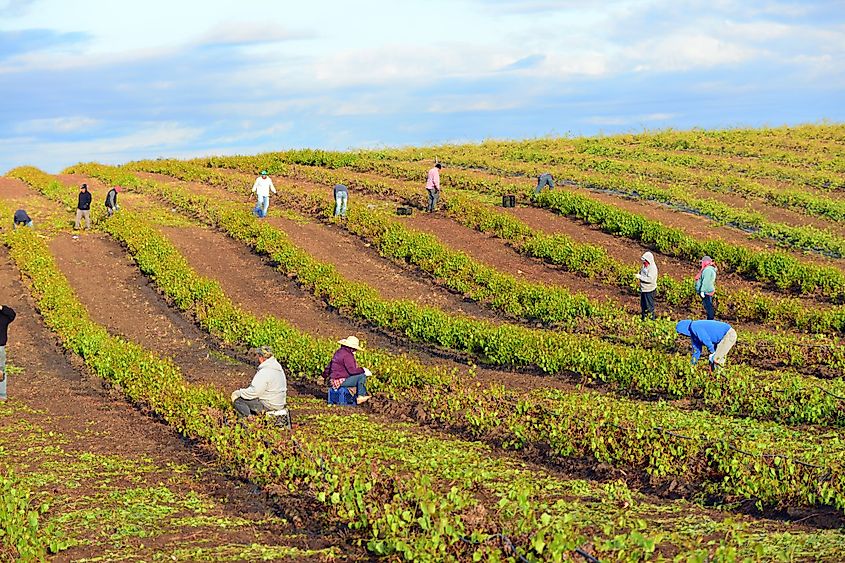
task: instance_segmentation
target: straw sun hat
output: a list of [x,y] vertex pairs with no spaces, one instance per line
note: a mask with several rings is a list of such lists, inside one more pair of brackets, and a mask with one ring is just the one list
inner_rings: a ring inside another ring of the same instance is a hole
[[339,344],[346,346],[355,350],[360,350],[361,348],[359,339],[355,336],[350,336],[346,338],[338,341]]

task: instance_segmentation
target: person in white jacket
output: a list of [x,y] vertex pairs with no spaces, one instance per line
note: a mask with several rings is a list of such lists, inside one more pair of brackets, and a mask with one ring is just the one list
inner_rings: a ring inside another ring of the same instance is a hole
[[239,416],[244,417],[269,411],[276,411],[286,408],[286,377],[281,365],[273,356],[273,352],[267,345],[251,350],[258,363],[258,369],[249,387],[235,390],[230,397]]
[[654,298],[657,285],[658,269],[655,263],[653,253],[646,251],[641,257],[642,265],[640,271],[635,276],[639,283],[640,288],[641,318],[644,321],[648,315],[652,319],[655,319],[654,304]]
[[259,177],[255,180],[252,191],[256,196],[257,200],[253,213],[260,218],[266,217],[269,207],[269,202],[270,192],[277,195],[277,192],[271,178],[268,177],[266,170],[262,170]]

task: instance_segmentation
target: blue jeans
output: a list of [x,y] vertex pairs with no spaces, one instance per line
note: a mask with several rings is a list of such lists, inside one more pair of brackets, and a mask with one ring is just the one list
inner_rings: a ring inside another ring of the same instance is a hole
[[705,295],[703,299],[702,298],[702,303],[706,312],[706,316],[708,320],[714,320],[715,316],[715,311],[713,301],[713,295]]
[[347,208],[348,192],[337,192],[335,195],[335,202],[334,217],[339,215],[344,216],[346,215]]
[[6,374],[6,357],[5,346],[0,346],[0,371],[2,371],[4,376],[2,382],[0,382],[0,400],[5,400],[7,397],[7,388],[8,374]]
[[269,207],[269,195],[267,196],[258,196],[255,208],[252,212],[260,218],[266,217]]
[[535,190],[535,194],[539,194],[543,188],[547,186],[551,189],[555,188],[554,187],[554,182],[553,178],[551,174],[543,174],[538,177],[538,182],[537,186]]
[[351,376],[345,379],[341,387],[348,388],[356,388],[357,396],[359,397],[368,395],[365,385],[367,376],[362,373],[362,374]]
[[437,190],[427,189],[428,195],[428,201],[427,212],[434,212],[440,195],[440,192]]

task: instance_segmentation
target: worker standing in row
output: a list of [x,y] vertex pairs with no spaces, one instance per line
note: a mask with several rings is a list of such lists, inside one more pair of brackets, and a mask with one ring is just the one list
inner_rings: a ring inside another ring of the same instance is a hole
[[0,401],[5,401],[7,398],[7,392],[8,378],[6,372],[6,352],[5,348],[7,344],[8,334],[8,325],[16,319],[16,312],[10,307],[3,304],[0,308]]
[[642,253],[641,260],[641,269],[635,276],[639,283],[641,311],[641,319],[644,320],[649,316],[653,321],[655,318],[655,304],[654,299],[657,286],[658,270],[653,254],[649,251]]
[[713,320],[715,317],[715,310],[713,301],[716,289],[715,284],[717,273],[715,263],[710,256],[704,256],[701,261],[699,271],[695,277],[695,290],[701,299],[708,320]]
[[257,217],[262,218],[266,217],[268,213],[270,193],[277,194],[275,187],[271,178],[269,178],[267,170],[261,170],[260,175],[255,181],[252,188],[252,192],[256,197],[256,205],[253,212]]
[[543,189],[547,186],[550,190],[554,190],[554,180],[553,176],[549,173],[543,173],[538,176],[538,182],[534,193],[536,195],[540,194]]
[[437,162],[429,171],[427,176],[426,187],[425,185],[428,195],[428,203],[427,210],[430,214],[434,212],[440,196],[441,187],[440,180],[440,171],[442,167],[441,163]]
[[121,191],[121,186],[115,186],[109,190],[105,201],[105,205],[107,212],[108,216],[111,216],[119,210],[118,199],[118,195]]
[[78,201],[74,227],[76,230],[80,229],[82,219],[86,220],[85,221],[86,230],[90,230],[91,223],[90,216],[90,210],[92,199],[92,194],[88,191],[88,187],[86,183],[83,183],[80,187],[80,191],[78,195]]

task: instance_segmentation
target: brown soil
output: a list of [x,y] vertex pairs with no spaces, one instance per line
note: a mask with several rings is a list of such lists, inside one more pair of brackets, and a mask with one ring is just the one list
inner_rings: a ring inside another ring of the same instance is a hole
[[[845,263],[839,260],[824,257],[818,254],[781,248],[772,241],[753,237],[739,229],[715,224],[712,220],[696,214],[680,211],[658,202],[637,199],[605,192],[580,188],[574,188],[576,193],[639,215],[648,219],[658,221],[665,225],[682,230],[687,234],[702,239],[720,239],[733,244],[757,250],[781,250],[789,253],[804,262],[833,266],[845,269]],[[479,171],[463,170],[464,173],[483,178],[499,178],[499,176]],[[574,189],[559,187],[555,189]],[[634,240],[631,244],[638,244]]]
[[[250,526],[226,530],[185,526],[160,538],[152,537],[136,544],[132,551],[141,559],[151,559],[154,553],[173,548],[263,544],[318,549],[344,541],[339,537],[319,536],[312,533],[302,535],[283,520],[269,516],[276,511],[275,503],[270,503],[251,486],[225,477],[165,425],[152,421],[131,407],[118,395],[105,389],[98,379],[89,375],[76,357],[66,358],[53,335],[43,325],[32,301],[4,247],[0,252],[0,283],[7,289],[5,303],[16,309],[17,317],[9,330],[10,338],[7,350],[10,364],[23,369],[22,373],[9,375],[9,398],[16,405],[19,401],[38,412],[21,411],[14,417],[0,417],[0,425],[15,423],[22,419],[54,433],[63,450],[75,456],[86,454],[118,456],[122,459],[159,467],[160,471],[147,474],[143,486],[165,486],[179,495],[195,493],[215,500],[215,506],[207,511],[209,517],[244,518],[253,522]],[[99,483],[82,480],[80,486],[69,483],[37,494],[83,500],[86,496],[98,493]],[[53,560],[68,561],[101,555],[113,546],[91,539],[94,544],[74,547],[59,554]],[[24,475],[31,471],[35,458],[17,449],[28,444],[5,443],[8,462],[15,466],[15,459],[22,460],[17,474]],[[173,474],[169,464],[184,466],[184,474]],[[57,506],[41,518],[48,520],[55,509],[61,512],[62,506]],[[350,551],[353,557],[360,558],[361,552]],[[125,486],[139,486],[128,482]],[[353,548],[344,546],[346,552]]]
[[50,242],[50,247],[60,269],[70,281],[79,299],[87,308],[94,321],[104,326],[112,333],[137,343],[175,361],[188,381],[196,383],[210,383],[222,388],[235,388],[247,385],[253,374],[244,366],[234,367],[220,358],[206,342],[207,335],[164,305],[153,287],[138,271],[121,247],[110,239],[98,233],[84,233],[76,239],[67,234],[60,234]]

